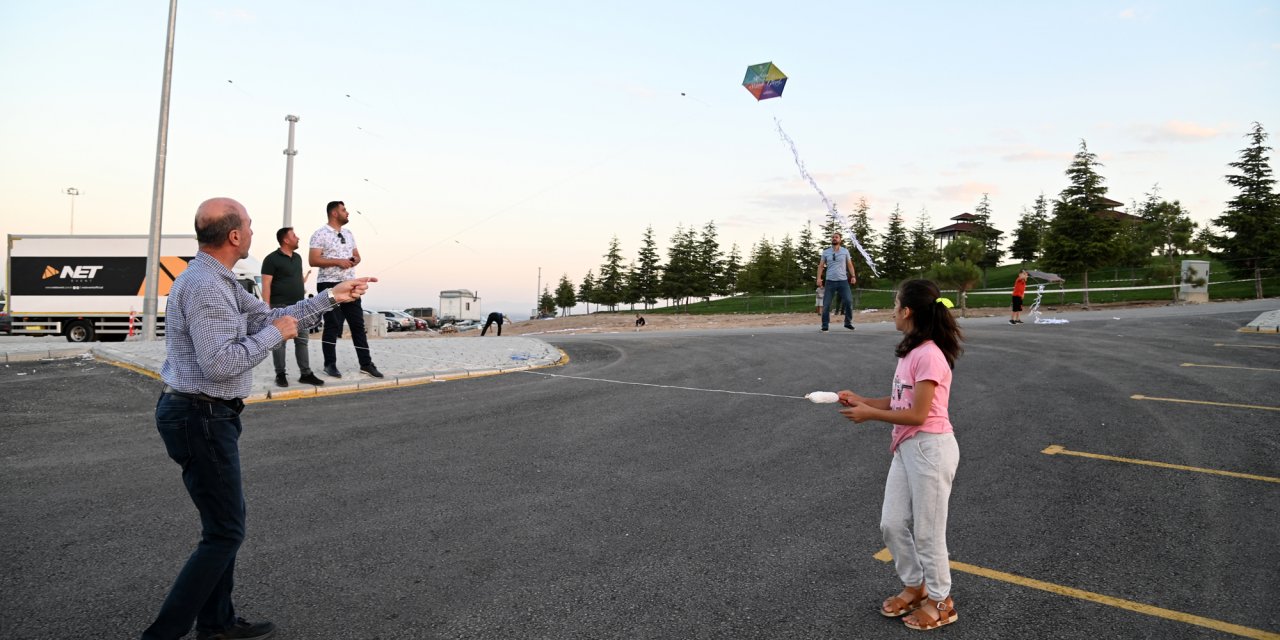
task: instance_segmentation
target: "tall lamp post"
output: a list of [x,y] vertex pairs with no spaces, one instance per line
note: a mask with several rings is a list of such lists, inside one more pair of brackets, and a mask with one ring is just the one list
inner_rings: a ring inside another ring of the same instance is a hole
[[283,222],[283,227],[291,227],[292,194],[293,186],[293,174],[294,158],[298,151],[294,148],[295,132],[295,126],[299,119],[297,115],[287,115],[286,120],[289,124],[288,129],[288,146],[283,152],[287,156]]
[[70,187],[65,190],[65,193],[71,197],[70,224],[70,234],[74,234],[74,209],[76,196],[81,195],[81,193],[76,187]]
[[158,130],[156,159],[153,183],[152,206],[144,291],[143,312],[144,318],[141,339],[146,342],[155,340],[158,321],[158,288],[163,213],[164,181],[167,153],[167,140],[177,0],[170,0]]

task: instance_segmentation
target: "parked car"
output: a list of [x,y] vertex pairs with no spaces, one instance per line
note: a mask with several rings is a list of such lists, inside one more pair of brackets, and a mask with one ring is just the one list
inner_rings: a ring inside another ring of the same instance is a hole
[[0,310],[0,335],[10,335],[12,328],[12,319],[9,315],[6,310]]
[[389,311],[378,311],[387,318],[388,325],[387,327],[388,331],[405,331],[410,330],[415,326],[411,318],[406,319],[394,314],[403,312]]
[[418,330],[426,328],[426,322],[403,311],[393,311],[383,312],[386,314],[391,314],[387,317],[398,319],[407,330]]

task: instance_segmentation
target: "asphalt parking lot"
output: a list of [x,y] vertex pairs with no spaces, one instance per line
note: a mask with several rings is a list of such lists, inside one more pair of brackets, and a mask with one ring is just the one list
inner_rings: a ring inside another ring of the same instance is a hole
[[[250,405],[241,444],[249,512],[249,536],[238,558],[236,600],[241,616],[274,619],[283,638],[912,638],[916,634],[875,611],[900,586],[881,553],[878,519],[888,456],[888,427],[844,422],[832,407],[784,397],[844,388],[887,394],[898,336],[886,325],[822,334],[813,329],[565,337],[551,340],[572,358],[565,367],[392,390]],[[932,634],[955,638],[1268,638],[1280,633],[1280,398],[1280,337],[1236,332],[1256,313],[1085,320],[1047,326],[969,322],[967,351],[957,365],[950,409],[962,452],[948,527],[959,622]],[[153,427],[157,381],[84,358],[0,368],[0,636],[8,638],[136,637],[148,623],[198,535],[198,519]]]

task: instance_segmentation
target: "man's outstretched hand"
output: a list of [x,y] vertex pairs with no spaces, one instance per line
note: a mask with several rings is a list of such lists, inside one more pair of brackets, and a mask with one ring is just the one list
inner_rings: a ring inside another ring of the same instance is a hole
[[360,299],[367,292],[369,283],[378,281],[376,277],[365,277],[348,280],[340,283],[331,289],[334,295],[335,300],[339,303],[345,303]]

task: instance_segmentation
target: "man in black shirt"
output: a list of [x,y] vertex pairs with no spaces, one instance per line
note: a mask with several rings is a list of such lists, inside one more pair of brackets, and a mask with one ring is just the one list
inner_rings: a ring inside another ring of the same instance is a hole
[[497,327],[497,335],[501,337],[502,328],[504,320],[503,314],[496,312],[491,312],[487,317],[486,321],[482,329],[481,336],[483,337],[491,326],[496,323]]
[[[280,248],[265,257],[262,265],[263,287],[263,300],[272,308],[287,307],[303,299],[305,293],[301,256],[296,252],[301,242],[291,226],[277,230],[277,238]],[[304,330],[293,338],[296,359],[301,373],[299,382],[323,386],[324,381],[315,376],[309,366],[308,335]],[[276,384],[280,387],[290,386],[286,374],[286,340],[271,351],[276,373]]]

